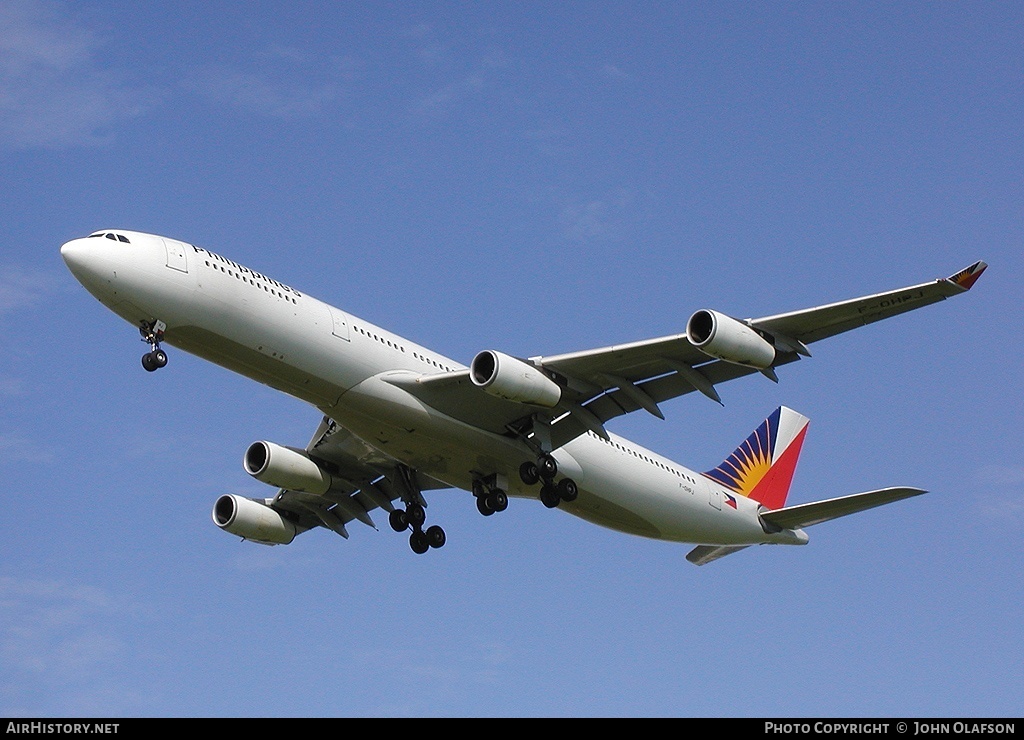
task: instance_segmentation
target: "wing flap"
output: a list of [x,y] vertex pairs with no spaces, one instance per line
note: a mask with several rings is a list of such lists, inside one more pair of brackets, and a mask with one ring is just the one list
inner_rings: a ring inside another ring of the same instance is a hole
[[[334,488],[324,495],[280,489],[271,503],[272,508],[289,512],[298,518],[299,529],[303,531],[319,526],[327,527],[345,538],[349,536],[345,525],[354,520],[376,529],[370,513],[377,508],[390,512],[393,508],[391,502],[406,494],[406,487],[398,468],[399,463],[369,445],[329,418],[325,416],[306,448],[307,453],[330,472],[336,479],[343,479],[346,485]],[[419,491],[447,488],[447,485],[417,472],[415,484]]]

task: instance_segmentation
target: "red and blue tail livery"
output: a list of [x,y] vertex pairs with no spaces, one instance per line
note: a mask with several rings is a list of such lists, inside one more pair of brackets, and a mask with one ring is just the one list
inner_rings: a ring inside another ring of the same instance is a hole
[[738,494],[748,497],[771,509],[781,509],[785,504],[809,421],[806,417],[786,407],[778,407],[722,464],[703,474]]

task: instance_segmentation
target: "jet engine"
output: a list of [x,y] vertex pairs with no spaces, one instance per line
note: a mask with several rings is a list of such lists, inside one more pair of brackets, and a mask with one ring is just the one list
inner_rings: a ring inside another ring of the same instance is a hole
[[250,445],[245,454],[243,463],[246,472],[263,483],[285,489],[322,495],[331,488],[333,481],[331,475],[302,452],[265,441],[258,441]]
[[561,388],[538,368],[528,363],[497,351],[486,350],[477,354],[471,362],[470,377],[473,383],[490,394],[507,400],[550,408],[557,405],[561,397]]
[[231,494],[224,494],[216,501],[212,514],[213,522],[223,530],[245,539],[267,545],[288,544],[293,540],[296,534],[296,529],[293,523],[283,517],[278,511],[258,501]]
[[704,353],[727,362],[763,370],[772,366],[776,358],[776,351],[774,346],[753,328],[738,320],[713,310],[699,310],[692,315],[687,324],[687,336],[690,342]]

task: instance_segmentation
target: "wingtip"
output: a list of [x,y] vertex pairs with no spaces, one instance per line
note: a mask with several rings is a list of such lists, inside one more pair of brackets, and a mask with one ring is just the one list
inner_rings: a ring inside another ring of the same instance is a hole
[[965,291],[971,288],[988,266],[986,262],[978,260],[977,262],[947,278],[948,281],[955,284]]

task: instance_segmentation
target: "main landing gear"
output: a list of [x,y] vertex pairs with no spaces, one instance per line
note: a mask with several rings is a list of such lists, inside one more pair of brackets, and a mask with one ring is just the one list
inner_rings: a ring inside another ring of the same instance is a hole
[[578,497],[578,485],[570,478],[564,478],[555,485],[554,478],[557,473],[557,463],[552,455],[546,453],[541,455],[536,463],[529,461],[523,463],[520,467],[520,477],[524,484],[533,485],[543,480],[540,496],[541,501],[547,508],[556,508],[561,501],[573,502]]
[[411,531],[409,542],[412,550],[417,554],[424,554],[431,548],[440,548],[446,543],[446,535],[442,527],[435,525],[423,529],[426,514],[420,488],[416,479],[416,471],[400,464],[397,468],[398,477],[406,493],[401,497],[407,502],[406,509],[395,509],[389,515],[389,523],[392,529],[397,532]]
[[405,510],[395,509],[389,514],[389,524],[395,532],[403,532],[412,529],[410,536],[410,547],[416,554],[424,554],[431,548],[440,548],[446,543],[446,535],[442,527],[435,525],[431,526],[424,530],[425,512],[424,507],[417,503],[410,503]]
[[508,497],[506,492],[496,484],[496,476],[490,476],[485,479],[474,479],[472,491],[476,500],[478,511],[486,517],[498,512],[504,511],[508,505]]
[[168,360],[167,355],[160,347],[166,325],[158,320],[151,322],[142,322],[140,329],[142,340],[150,345],[151,351],[142,356],[142,365],[146,371],[152,372],[167,365]]

